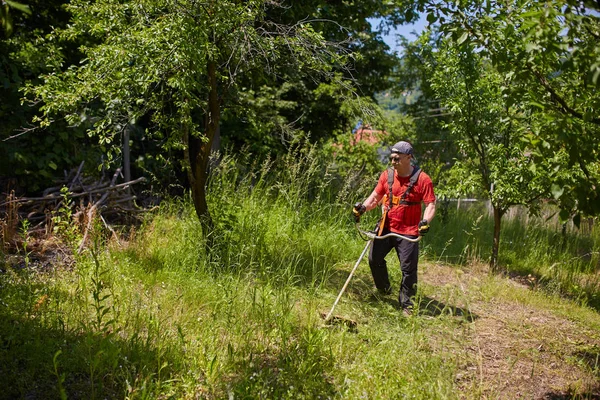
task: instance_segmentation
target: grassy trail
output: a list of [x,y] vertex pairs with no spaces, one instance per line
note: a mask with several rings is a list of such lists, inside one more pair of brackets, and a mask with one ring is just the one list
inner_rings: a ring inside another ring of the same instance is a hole
[[451,314],[458,315],[457,310],[467,310],[470,321],[462,332],[455,333],[463,335],[459,346],[453,351],[465,357],[457,372],[458,387],[478,397],[511,399],[518,398],[563,398],[597,396],[599,392],[600,318],[596,312],[567,301],[532,290],[531,286],[506,278],[489,276],[484,268],[473,267],[465,270],[444,266],[429,265],[425,269],[423,280],[426,284],[425,293],[429,293],[436,310],[440,303],[447,305]]
[[[371,285],[368,266],[364,265],[349,289],[349,296],[341,307],[340,314],[345,317],[358,317],[358,332],[367,331],[374,325],[381,331],[393,330],[396,323],[405,324],[412,334],[422,335],[422,345],[454,370],[454,395],[459,398],[499,398],[504,399],[527,398],[541,399],[572,398],[596,398],[600,393],[600,316],[593,310],[578,305],[573,302],[537,291],[530,281],[525,283],[506,277],[489,276],[487,266],[477,265],[459,268],[425,260],[420,267],[420,309],[418,315],[401,322],[395,318],[397,303],[393,296],[381,298],[373,294],[375,311],[366,313],[362,304],[368,296]],[[382,327],[377,320],[386,321]]]

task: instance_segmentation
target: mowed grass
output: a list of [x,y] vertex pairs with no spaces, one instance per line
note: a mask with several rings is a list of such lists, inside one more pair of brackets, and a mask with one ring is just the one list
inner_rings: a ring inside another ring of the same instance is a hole
[[[527,216],[526,220],[503,218],[499,256],[501,269],[505,275],[519,278],[536,289],[540,289],[552,294],[574,299],[579,303],[600,310],[600,227],[597,222],[587,233],[581,233],[577,228],[572,227],[565,231],[558,225],[549,224],[544,217]],[[485,263],[489,262],[493,231],[493,219],[488,216],[488,210],[478,206],[459,211],[450,209],[444,219],[439,217],[435,222],[435,229],[427,238],[424,251],[430,259],[440,262],[463,265],[475,262]]]
[[[233,161],[225,158],[211,180],[209,200],[215,224],[210,252],[189,201],[168,201],[125,239],[115,241],[99,227],[88,250],[71,264],[36,270],[35,262],[13,263],[5,259],[0,277],[0,398],[149,398],[269,399],[296,398],[439,399],[497,397],[506,392],[482,354],[497,349],[485,348],[479,334],[500,318],[512,328],[515,352],[501,355],[508,373],[517,370],[521,360],[541,362],[540,354],[519,345],[518,323],[511,316],[549,313],[580,332],[571,338],[579,341],[562,352],[562,331],[544,333],[553,358],[570,369],[570,379],[553,393],[591,396],[598,388],[588,382],[598,376],[597,339],[592,333],[600,326],[600,318],[587,299],[567,291],[532,290],[479,269],[485,254],[485,238],[475,225],[486,221],[455,215],[451,226],[471,234],[462,244],[441,221],[424,240],[418,315],[406,318],[398,311],[395,296],[380,297],[374,292],[366,260],[359,268],[334,314],[357,323],[355,330],[344,324],[325,324],[320,313],[328,312],[365,244],[357,235],[348,214],[348,205],[365,195],[350,192],[351,182],[337,186],[334,192],[319,177],[327,175],[311,153],[296,157],[284,173],[267,164],[243,177],[236,174]],[[401,276],[392,253],[389,260],[392,283],[397,291]],[[596,273],[580,266],[570,274],[570,283]],[[549,265],[527,263],[513,271],[550,271]],[[548,283],[562,276],[548,275]]]

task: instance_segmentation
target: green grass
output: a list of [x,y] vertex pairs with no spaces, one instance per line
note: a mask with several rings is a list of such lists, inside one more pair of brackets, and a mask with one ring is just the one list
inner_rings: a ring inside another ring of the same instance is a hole
[[[226,398],[232,394],[237,398],[317,398],[366,396],[370,398],[397,397],[404,393],[419,393],[418,398],[447,398],[452,391],[452,371],[441,357],[434,357],[425,349],[426,341],[415,327],[389,309],[385,318],[376,318],[377,308],[372,305],[362,311],[378,321],[358,334],[349,333],[344,327],[323,328],[318,312],[333,301],[334,291],[317,289],[324,283],[313,274],[314,261],[304,259],[310,252],[293,257],[284,250],[276,263],[268,266],[250,263],[228,271],[216,271],[210,263],[185,255],[191,248],[187,240],[178,240],[193,222],[193,213],[189,208],[183,217],[160,215],[138,233],[139,241],[124,250],[117,249],[103,253],[96,262],[93,257],[80,259],[74,271],[63,270],[52,274],[31,276],[27,271],[9,271],[2,278],[12,293],[3,292],[3,301],[11,303],[11,309],[4,308],[2,317],[4,381],[19,383],[10,386],[9,397],[43,398],[45,393],[60,394],[61,386],[70,397],[113,398],[195,397]],[[41,308],[35,306],[46,293],[49,300]],[[392,374],[381,365],[404,372],[400,375]],[[439,381],[435,386],[428,385],[432,375]],[[165,240],[163,227],[169,227],[169,240]],[[54,359],[56,373],[49,373]]]
[[[0,385],[4,388],[0,398],[115,398],[144,399],[157,398],[314,399],[318,398],[423,399],[479,398],[481,390],[475,382],[466,386],[457,380],[457,373],[469,362],[461,349],[467,345],[471,321],[469,311],[471,301],[513,296],[516,301],[558,309],[559,314],[597,325],[597,319],[585,317],[597,313],[573,302],[569,307],[542,291],[537,298],[514,294],[495,276],[467,293],[459,287],[422,284],[418,290],[423,311],[434,306],[441,307],[429,317],[404,318],[398,311],[396,300],[375,296],[366,262],[362,265],[335,312],[358,321],[358,332],[349,330],[343,325],[324,325],[319,312],[328,312],[364,245],[353,229],[348,206],[365,194],[350,195],[353,181],[335,186],[321,180],[326,174],[315,154],[297,155],[286,171],[278,171],[269,163],[242,177],[235,170],[236,161],[226,157],[211,179],[209,201],[216,227],[211,252],[207,255],[202,231],[188,200],[167,202],[121,245],[109,240],[98,228],[93,246],[69,268],[58,266],[44,273],[4,263],[0,277]],[[561,294],[575,294],[564,287],[591,275],[592,266],[567,263],[581,247],[596,243],[575,237],[564,252],[552,250],[550,233],[530,226],[526,233],[516,225],[506,226],[501,259],[512,271],[543,275],[547,288],[555,281]],[[457,269],[487,258],[489,223],[485,218],[451,214],[445,224],[435,222],[425,242],[423,268],[433,268],[440,263],[455,265]],[[505,240],[516,236],[528,246],[509,246]],[[399,287],[398,269],[391,269],[393,286]],[[581,303],[589,303],[593,293],[578,297]],[[551,271],[570,267],[565,276]],[[374,215],[367,218],[364,225],[373,224]]]
[[[600,229],[597,224],[589,234],[582,234],[574,228],[565,235],[560,228],[550,226],[541,218],[529,217],[526,226],[516,219],[504,219],[502,225],[500,251],[500,266],[508,275],[518,275],[529,279],[532,285],[551,293],[575,299],[600,311]],[[493,219],[489,217],[485,209],[474,207],[468,210],[450,210],[444,222],[439,219],[435,221],[431,232],[428,236],[424,252],[434,261],[462,265],[475,262],[489,262],[493,232]]]

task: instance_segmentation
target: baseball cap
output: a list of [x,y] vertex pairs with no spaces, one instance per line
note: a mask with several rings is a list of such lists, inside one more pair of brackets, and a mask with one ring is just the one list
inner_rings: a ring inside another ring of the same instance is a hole
[[413,148],[411,144],[405,141],[400,141],[393,145],[391,149],[391,153],[404,154],[408,154],[412,155],[413,153]]

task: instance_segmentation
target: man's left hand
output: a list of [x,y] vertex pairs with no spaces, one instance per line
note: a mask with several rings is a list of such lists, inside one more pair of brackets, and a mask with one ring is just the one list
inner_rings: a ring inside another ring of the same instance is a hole
[[429,224],[427,220],[425,219],[424,219],[419,222],[418,227],[419,234],[422,235],[426,234],[429,230]]

